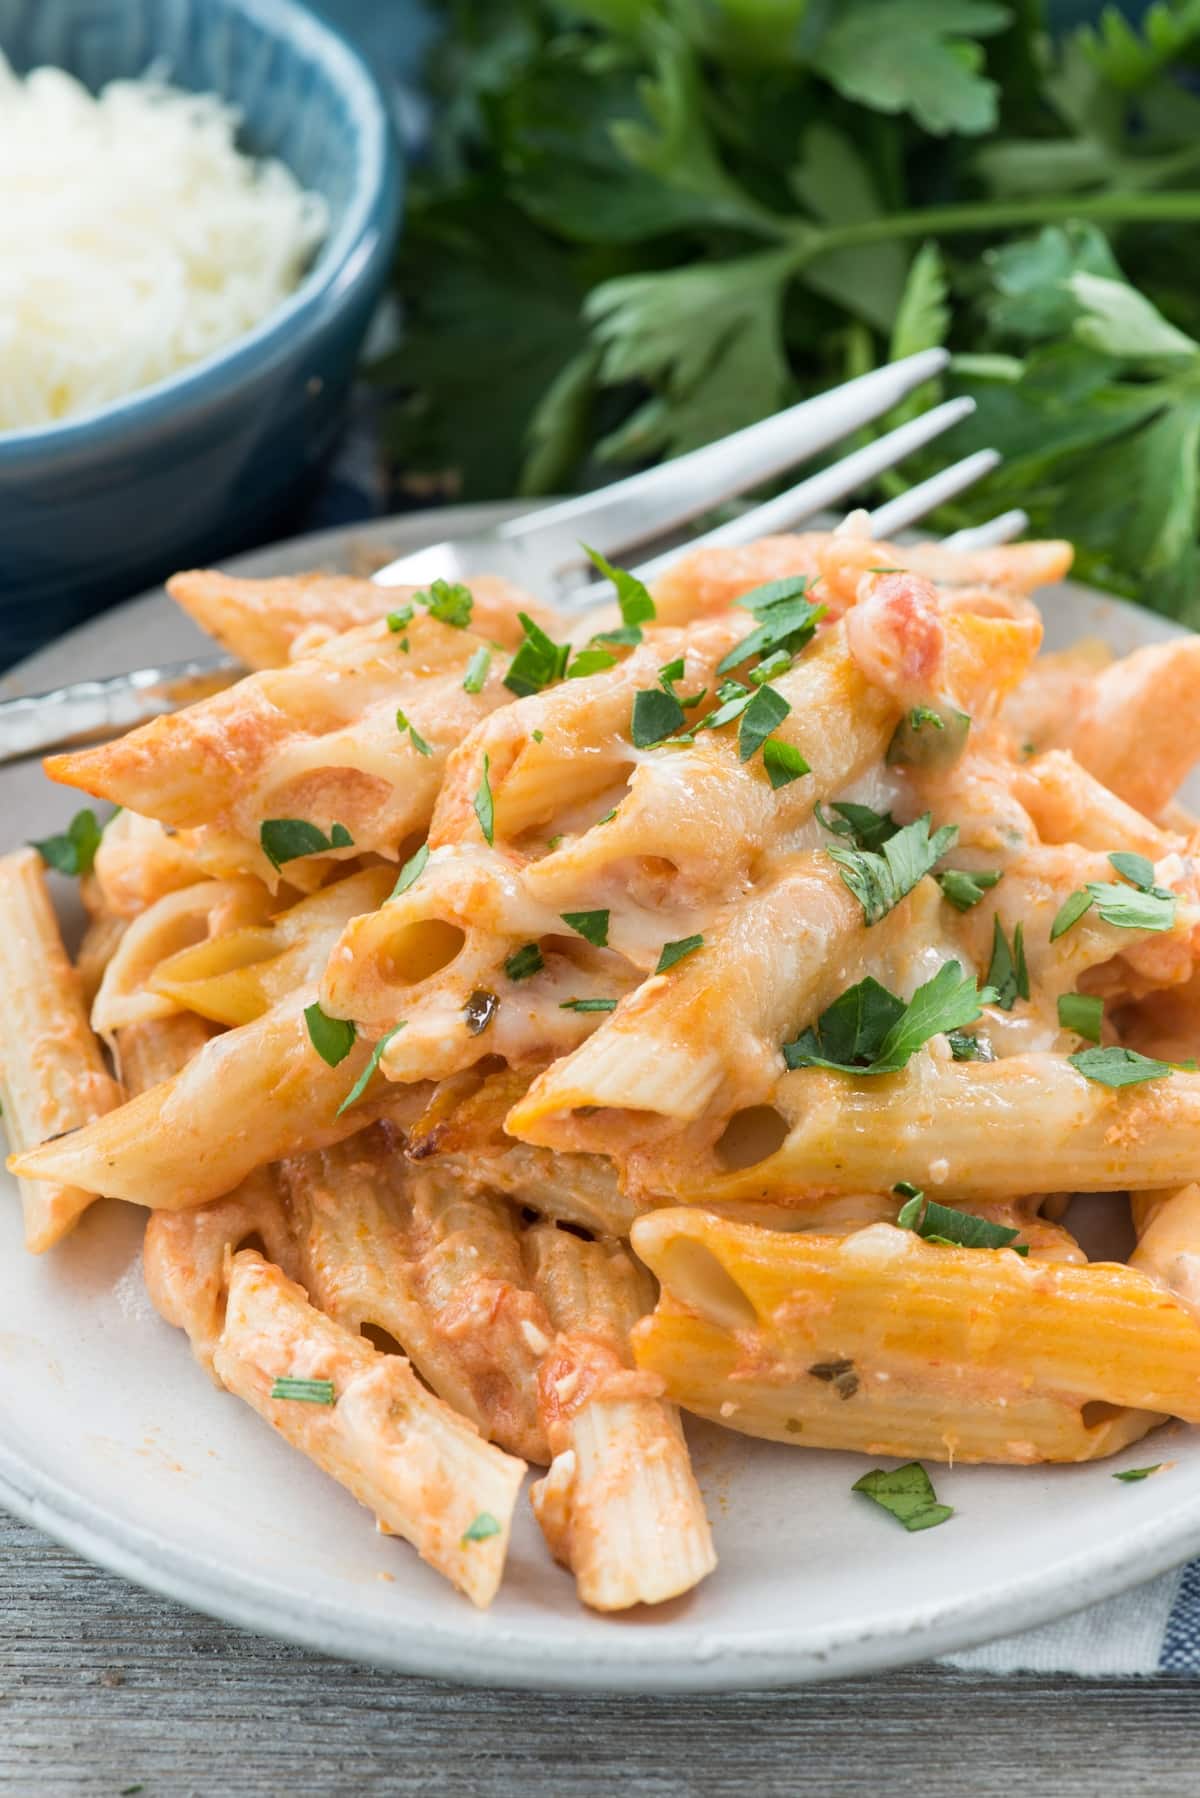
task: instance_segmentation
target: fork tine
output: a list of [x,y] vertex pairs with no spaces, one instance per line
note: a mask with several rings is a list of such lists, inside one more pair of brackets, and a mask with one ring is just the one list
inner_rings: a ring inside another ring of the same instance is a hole
[[[644,580],[653,580],[685,550],[746,544],[764,536],[791,529],[806,518],[846,497],[969,415],[976,403],[967,396],[947,402],[883,435],[776,497],[699,536],[637,567],[636,572]],[[570,594],[567,604],[571,610],[601,602],[607,594],[608,584],[600,580]]]
[[566,562],[578,559],[580,537],[606,555],[617,554],[677,527],[723,501],[778,476],[891,409],[904,396],[942,370],[949,359],[945,351],[932,348],[876,370],[685,455],[666,461],[607,487],[542,509],[501,526],[500,536],[512,540],[561,539]]
[[1029,515],[1021,509],[1012,509],[989,520],[978,526],[956,531],[942,540],[942,546],[968,552],[992,547],[1009,542],[1021,536],[1029,527]]
[[1001,459],[995,450],[981,450],[948,467],[873,511],[869,520],[872,533],[878,539],[889,537],[915,523],[946,501],[964,491],[998,466]]

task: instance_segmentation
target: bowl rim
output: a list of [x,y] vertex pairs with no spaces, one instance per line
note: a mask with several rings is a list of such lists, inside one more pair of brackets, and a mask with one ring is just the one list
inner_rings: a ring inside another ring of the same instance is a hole
[[198,399],[206,406],[217,404],[256,370],[269,365],[273,355],[343,306],[349,295],[371,278],[381,256],[390,256],[401,199],[400,151],[387,99],[371,67],[347,35],[299,0],[228,0],[228,6],[257,22],[276,39],[293,44],[346,95],[355,124],[358,148],[355,179],[344,218],[324,243],[298,287],[250,329],[196,363],[79,416],[0,433],[0,464],[34,455],[67,454],[95,446],[112,435],[154,423]]

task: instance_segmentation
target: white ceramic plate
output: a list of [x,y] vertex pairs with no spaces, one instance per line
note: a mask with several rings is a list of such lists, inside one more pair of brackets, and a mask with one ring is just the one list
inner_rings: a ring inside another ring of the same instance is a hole
[[[649,1691],[764,1687],[908,1662],[1047,1621],[1148,1578],[1200,1548],[1200,1436],[1178,1424],[1120,1457],[1118,1465],[1173,1460],[1169,1474],[1131,1487],[1113,1482],[1111,1463],[1073,1469],[935,1469],[937,1492],[957,1513],[947,1527],[911,1536],[849,1490],[865,1463],[851,1455],[797,1451],[702,1427],[691,1433],[719,1550],[720,1568],[695,1594],[653,1612],[613,1620],[581,1612],[569,1577],[550,1563],[526,1508],[518,1524],[503,1592],[490,1613],[478,1614],[398,1541],[377,1535],[365,1510],[267,1430],[249,1410],[211,1385],[180,1335],[157,1318],[144,1293],[140,1269],[141,1212],[109,1201],[93,1208],[74,1237],[40,1260],[23,1254],[17,1197],[10,1184],[0,1208],[0,1503],[101,1565],[208,1613],[324,1651],[421,1674],[484,1684]],[[111,613],[29,662],[5,687],[30,690],[195,650],[198,634],[158,595]],[[406,547],[495,518],[502,508],[477,508],[307,539],[241,561],[247,573],[342,565],[363,545]],[[1050,645],[1100,633],[1121,651],[1174,634],[1171,625],[1093,593],[1067,586],[1045,597]],[[72,796],[49,787],[34,766],[0,771],[0,831],[5,845],[60,828],[74,809]],[[59,882],[68,918],[72,883]]]

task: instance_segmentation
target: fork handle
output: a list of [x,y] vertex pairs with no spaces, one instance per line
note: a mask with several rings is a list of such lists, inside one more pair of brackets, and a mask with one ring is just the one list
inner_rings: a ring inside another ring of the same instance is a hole
[[230,658],[210,656],[72,684],[47,692],[0,701],[0,764],[125,731],[152,718],[166,714],[224,688],[246,670]]

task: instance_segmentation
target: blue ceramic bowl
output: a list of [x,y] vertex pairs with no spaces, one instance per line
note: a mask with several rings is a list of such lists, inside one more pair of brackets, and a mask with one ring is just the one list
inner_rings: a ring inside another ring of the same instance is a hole
[[242,109],[244,147],[282,160],[327,202],[331,223],[324,245],[299,289],[252,331],[196,366],[76,421],[0,435],[0,666],[30,645],[172,572],[283,532],[337,437],[363,336],[387,275],[400,213],[400,159],[385,101],[371,73],[348,41],[293,0],[0,0],[0,48],[20,71],[48,62],[69,69],[95,90],[114,77],[136,76],[158,61],[178,86],[217,93]]

